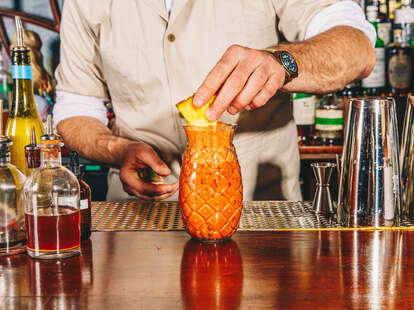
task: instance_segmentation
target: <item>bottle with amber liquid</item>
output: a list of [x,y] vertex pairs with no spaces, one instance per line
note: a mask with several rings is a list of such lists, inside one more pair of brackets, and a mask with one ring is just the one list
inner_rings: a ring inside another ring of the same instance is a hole
[[9,115],[6,126],[6,134],[11,139],[13,143],[10,149],[12,162],[20,171],[26,171],[25,154],[24,147],[30,143],[30,132],[33,125],[35,129],[37,139],[44,134],[44,129],[35,104],[33,92],[31,64],[30,49],[24,46],[23,37],[23,28],[19,17],[16,17],[16,24],[18,37],[17,46],[13,48],[11,53],[12,69],[12,77],[13,81],[12,88],[12,100]]
[[30,144],[25,146],[24,148],[25,152],[26,166],[26,176],[29,176],[36,168],[40,167],[40,149],[37,144],[35,128],[32,125],[31,132],[31,137]]
[[81,236],[81,240],[86,240],[90,238],[91,232],[91,191],[90,187],[83,179],[84,169],[83,171],[83,166],[80,165],[79,156],[76,151],[72,151],[70,158],[70,168],[77,178],[80,186],[80,220]]
[[39,145],[41,158],[41,166],[33,171],[24,184],[21,197],[22,205],[25,213],[26,249],[28,255],[34,258],[51,259],[69,257],[80,253],[80,214],[79,210],[80,192],[79,183],[75,175],[68,169],[61,165],[61,149],[63,145],[61,137],[53,133],[51,115],[48,116],[47,134],[41,136]]

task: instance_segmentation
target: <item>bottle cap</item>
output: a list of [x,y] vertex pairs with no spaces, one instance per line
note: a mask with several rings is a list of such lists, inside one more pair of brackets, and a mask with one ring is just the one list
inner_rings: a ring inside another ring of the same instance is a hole
[[25,146],[24,148],[26,151],[30,151],[37,150],[40,148],[37,145],[36,137],[35,128],[33,125],[31,128],[31,135],[30,144]]
[[45,147],[52,146],[52,147],[56,145],[59,146],[63,146],[62,138],[61,136],[54,133],[53,130],[52,114],[48,114],[47,119],[47,125],[46,134],[41,136],[40,138],[41,142],[39,144],[40,147]]

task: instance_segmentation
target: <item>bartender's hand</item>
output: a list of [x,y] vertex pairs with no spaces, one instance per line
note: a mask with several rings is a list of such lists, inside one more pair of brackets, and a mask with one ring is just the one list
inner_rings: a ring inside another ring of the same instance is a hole
[[218,93],[214,102],[205,114],[210,121],[216,121],[226,109],[231,114],[236,114],[244,109],[251,110],[262,106],[283,86],[285,79],[285,72],[283,68],[272,55],[266,52],[236,45],[231,45],[220,60],[210,72],[202,84],[196,92],[193,103],[197,106],[203,106],[214,94]]
[[145,200],[156,201],[166,199],[175,193],[178,189],[178,182],[171,184],[156,184],[144,182],[136,177],[137,169],[145,168],[149,166],[160,176],[168,176],[171,172],[167,166],[159,157],[152,147],[145,143],[141,142],[136,142],[128,146],[128,147],[124,154],[120,171],[120,179],[126,192]]

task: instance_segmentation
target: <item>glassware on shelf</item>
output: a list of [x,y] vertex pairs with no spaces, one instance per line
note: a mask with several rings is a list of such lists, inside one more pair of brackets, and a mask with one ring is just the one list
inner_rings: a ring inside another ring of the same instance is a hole
[[207,126],[203,127],[193,126],[184,126],[188,141],[188,145],[184,156],[180,176],[179,202],[180,202],[182,218],[187,231],[192,237],[202,240],[220,240],[230,238],[237,230],[242,209],[242,200],[243,192],[240,168],[232,141],[234,134],[234,126],[218,122],[217,126]]
[[68,169],[61,165],[61,148],[63,144],[60,136],[53,134],[51,116],[52,115],[48,115],[48,123],[47,134],[42,136],[39,144],[41,160],[41,165],[28,178],[24,185],[22,195],[22,202],[25,214],[26,237],[27,241],[27,252],[31,257],[48,259],[61,258],[75,255],[80,253],[80,211],[79,213],[80,190],[79,183],[75,175]]
[[0,255],[11,255],[21,253],[25,251],[24,215],[20,202],[20,193],[24,183],[25,177],[14,165],[10,164],[10,152],[9,148],[12,142],[7,136],[0,136]]

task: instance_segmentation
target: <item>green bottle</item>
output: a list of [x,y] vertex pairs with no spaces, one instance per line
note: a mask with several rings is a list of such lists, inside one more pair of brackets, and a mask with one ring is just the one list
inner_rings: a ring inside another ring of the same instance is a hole
[[374,26],[377,36],[375,45],[376,61],[374,68],[370,75],[366,78],[362,80],[362,86],[364,94],[371,96],[378,96],[382,94],[385,90],[386,80],[386,74],[385,45],[382,39],[378,35],[378,27],[377,23],[378,17],[378,7],[374,6],[367,6],[367,17],[369,22]]

